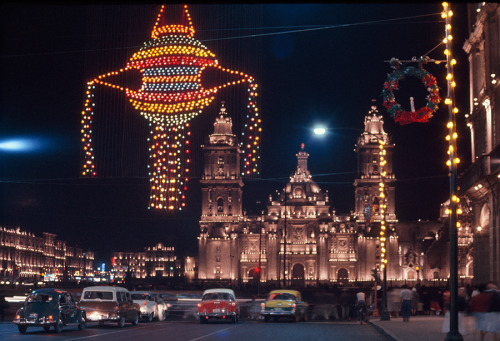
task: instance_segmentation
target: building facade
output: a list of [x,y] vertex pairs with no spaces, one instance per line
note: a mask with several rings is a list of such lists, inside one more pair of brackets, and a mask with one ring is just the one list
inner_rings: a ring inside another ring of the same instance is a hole
[[154,246],[144,248],[144,251],[138,252],[113,252],[111,260],[113,274],[115,278],[120,278],[125,279],[128,273],[132,278],[143,279],[148,277],[165,278],[173,279],[182,276],[182,262],[178,260],[175,254],[175,248],[164,246],[161,242]]
[[500,6],[496,3],[483,3],[468,3],[469,29],[469,36],[463,47],[469,59],[470,99],[470,110],[467,116],[467,124],[470,129],[471,149],[471,165],[459,178],[463,199],[470,203],[472,215],[473,239],[473,260],[474,282],[478,284],[490,281],[500,284]]
[[[376,107],[372,106],[364,121],[364,130],[358,138],[355,150],[358,156],[358,177],[354,180],[355,210],[349,214],[337,214],[330,201],[330,194],[322,189],[313,179],[308,169],[308,154],[303,144],[298,152],[296,168],[285,187],[268,196],[265,210],[258,216],[247,215],[242,207],[243,183],[239,175],[239,153],[238,142],[232,132],[232,121],[223,105],[214,124],[214,133],[210,135],[208,145],[204,146],[205,166],[201,182],[203,199],[200,223],[198,277],[201,281],[260,282],[290,286],[313,286],[372,281],[373,269],[381,268],[381,255],[385,251],[388,280],[401,284],[407,281],[447,281],[450,267],[433,259],[444,255],[435,253],[431,260],[428,253],[440,239],[446,240],[446,236],[440,237],[445,225],[441,219],[434,222],[417,222],[399,223],[395,211],[395,188],[397,180],[392,168],[392,161],[394,146],[390,137],[384,130],[384,122]],[[384,142],[384,179],[381,179],[380,142]],[[385,223],[386,244],[382,247],[380,235],[382,218]],[[384,185],[384,199],[379,188],[382,180]],[[382,203],[386,205],[384,215],[381,211]]]
[[80,248],[67,246],[65,241],[58,240],[57,235],[44,232],[42,237],[38,237],[31,233],[23,231],[19,228],[15,229],[0,227],[0,278],[11,279],[23,278],[42,279],[45,277],[57,278],[61,279],[65,272],[70,276],[82,276],[85,272],[89,273],[93,271],[94,255],[93,251],[85,251]]

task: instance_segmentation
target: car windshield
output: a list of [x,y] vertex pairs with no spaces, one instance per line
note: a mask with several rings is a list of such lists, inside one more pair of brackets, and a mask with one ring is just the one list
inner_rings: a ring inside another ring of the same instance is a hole
[[28,303],[33,302],[41,302],[48,303],[52,301],[53,300],[53,296],[47,294],[33,293],[27,297],[27,301]]
[[149,294],[131,294],[132,299],[135,300],[150,300],[150,298]]
[[233,300],[233,296],[227,293],[207,293],[209,294],[205,294],[202,299],[203,301],[208,300]]
[[84,295],[83,299],[88,300],[98,299],[101,300],[113,300],[113,292],[109,291],[86,291],[84,294]]
[[294,295],[286,293],[278,293],[274,294],[271,294],[269,298],[269,300],[287,300],[292,301],[296,300],[296,297]]

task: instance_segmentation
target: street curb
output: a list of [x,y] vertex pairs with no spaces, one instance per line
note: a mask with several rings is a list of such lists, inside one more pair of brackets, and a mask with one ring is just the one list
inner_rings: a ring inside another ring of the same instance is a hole
[[374,327],[377,330],[389,340],[392,341],[403,341],[392,334],[381,327],[375,324],[370,321],[367,321],[367,323]]

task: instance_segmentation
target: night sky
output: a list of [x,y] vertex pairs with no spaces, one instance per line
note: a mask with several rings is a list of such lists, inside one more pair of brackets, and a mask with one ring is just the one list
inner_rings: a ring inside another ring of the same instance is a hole
[[[1,43],[0,62],[0,143],[24,138],[26,149],[14,151],[0,149],[0,225],[29,231],[41,236],[43,231],[53,233],[70,244],[96,251],[98,260],[108,260],[111,252],[141,250],[158,242],[175,246],[179,255],[196,254],[201,209],[199,179],[202,172],[202,151],[200,145],[205,143],[221,101],[225,101],[237,134],[243,123],[246,87],[232,88],[221,92],[204,114],[193,120],[193,160],[187,209],[175,214],[148,210],[149,186],[146,169],[148,123],[132,109],[123,93],[103,89],[98,92],[96,115],[101,139],[95,151],[103,171],[98,179],[80,179],[80,113],[83,107],[86,82],[103,73],[118,70],[149,38],[159,7],[151,5],[58,5],[8,4],[0,6]],[[431,58],[444,60],[444,46],[437,47],[444,35],[444,24],[440,16],[443,7],[440,2],[409,5],[381,4],[329,4],[189,5],[196,37],[215,53],[221,65],[250,74],[257,79],[263,121],[261,178],[245,181],[244,206],[250,214],[259,212],[270,194],[282,189],[296,167],[296,154],[303,142],[309,155],[309,168],[315,181],[328,191],[337,214],[354,210],[354,180],[357,176],[357,162],[354,147],[372,100],[376,99],[388,132],[396,145],[393,170],[396,176],[396,213],[400,221],[438,219],[440,203],[446,201],[449,191],[446,162],[446,132],[447,110],[443,104],[429,123],[398,126],[381,106],[382,85],[391,69],[386,61],[393,57],[405,60],[428,53]],[[453,53],[458,62],[455,71],[458,106],[462,114],[468,111],[468,63],[462,48],[467,33],[466,4],[453,4]],[[401,81],[396,99],[409,109],[409,96],[415,97],[417,109],[424,105],[427,92],[419,80],[410,78]],[[461,117],[458,122],[460,171],[467,167],[470,153],[464,123]],[[427,64],[426,69],[437,77],[441,98],[446,94],[445,65]],[[312,128],[320,122],[332,129],[322,139],[312,135]]]

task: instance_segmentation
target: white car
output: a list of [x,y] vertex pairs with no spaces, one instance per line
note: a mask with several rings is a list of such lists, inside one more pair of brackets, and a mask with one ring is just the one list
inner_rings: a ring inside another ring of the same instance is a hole
[[157,304],[154,298],[153,293],[146,291],[133,291],[130,292],[133,302],[138,304],[140,307],[140,314],[142,319],[148,322],[152,322],[154,318],[158,318],[158,309]]

